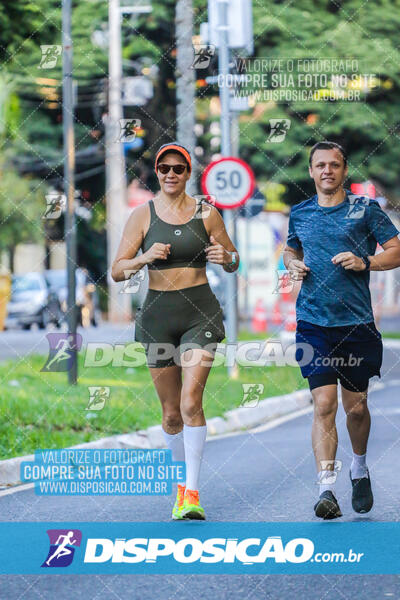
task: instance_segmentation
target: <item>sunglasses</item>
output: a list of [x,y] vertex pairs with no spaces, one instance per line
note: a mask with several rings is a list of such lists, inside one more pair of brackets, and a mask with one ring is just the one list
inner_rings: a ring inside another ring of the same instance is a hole
[[179,174],[177,175],[183,174],[186,168],[186,165],[181,164],[177,164],[171,165],[164,163],[160,163],[157,168],[163,174],[167,174],[170,170],[172,168],[175,174]]

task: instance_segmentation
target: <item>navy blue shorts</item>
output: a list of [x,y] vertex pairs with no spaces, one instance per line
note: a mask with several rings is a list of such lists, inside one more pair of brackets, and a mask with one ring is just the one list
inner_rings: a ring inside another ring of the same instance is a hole
[[308,379],[310,389],[326,385],[337,384],[337,378],[343,387],[351,391],[364,391],[368,388],[369,378],[380,374],[383,351],[382,338],[374,323],[329,327],[325,327],[301,320],[297,321],[296,339],[296,359],[300,366],[303,377]]

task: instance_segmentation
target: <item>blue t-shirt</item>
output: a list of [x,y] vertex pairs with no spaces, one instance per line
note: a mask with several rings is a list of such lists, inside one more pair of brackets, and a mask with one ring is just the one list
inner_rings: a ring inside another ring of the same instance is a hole
[[346,270],[340,264],[336,265],[331,262],[332,257],[341,252],[349,251],[360,257],[375,255],[377,243],[382,244],[396,236],[399,232],[390,219],[380,207],[377,201],[364,196],[355,195],[346,190],[346,199],[336,206],[326,207],[319,205],[317,194],[291,208],[287,245],[295,249],[302,249],[304,254],[303,262],[311,269],[303,280],[296,305],[297,320],[302,320],[328,327],[366,323],[374,321],[369,286],[370,272],[365,270],[361,271]]

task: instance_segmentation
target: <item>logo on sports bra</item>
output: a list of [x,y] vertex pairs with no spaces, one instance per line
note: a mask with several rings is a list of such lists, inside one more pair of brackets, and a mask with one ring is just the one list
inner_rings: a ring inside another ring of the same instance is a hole
[[180,233],[182,233],[180,229],[176,229],[174,232],[174,234],[178,236],[182,234]]

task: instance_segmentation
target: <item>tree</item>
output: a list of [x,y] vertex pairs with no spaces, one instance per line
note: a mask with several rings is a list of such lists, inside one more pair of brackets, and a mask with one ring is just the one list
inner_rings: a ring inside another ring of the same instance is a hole
[[21,178],[12,163],[12,153],[6,142],[16,138],[19,118],[19,104],[12,79],[4,70],[0,75],[0,146],[1,150],[0,159],[0,220],[1,226],[0,251],[8,251],[11,270],[13,270],[15,249],[19,243],[40,241],[44,238],[41,217],[44,213],[44,203],[41,199],[42,195],[40,188],[45,186],[42,181],[29,178]]
[[42,222],[42,217],[45,211],[45,205],[42,199],[41,181],[27,178],[21,178],[18,173],[9,162],[3,159],[0,162],[0,221],[1,225],[0,244],[0,250],[8,252],[11,271],[13,269],[15,248],[20,243],[38,243],[44,241],[44,234]]
[[[350,176],[355,182],[373,178],[395,203],[398,197],[399,175],[397,167],[400,155],[397,133],[400,125],[400,120],[397,108],[400,98],[400,54],[398,46],[398,32],[400,24],[400,1],[376,0],[363,4],[355,0],[343,3],[320,0],[300,0],[295,3],[270,2],[268,8],[257,2],[253,3],[254,18],[255,56],[275,60],[328,58],[333,59],[353,59],[358,61],[357,73],[376,74],[378,88],[361,90],[361,102],[332,101],[290,102],[277,104],[270,102],[258,102],[251,116],[241,118],[242,157],[249,161],[257,175],[286,185],[285,201],[294,204],[315,192],[307,171],[308,151],[314,143],[323,139],[329,139],[343,144],[348,150]],[[283,143],[267,142],[270,118],[287,118],[292,122]],[[340,70],[350,77],[353,69]],[[280,72],[288,73],[287,68]]]
[[195,135],[194,131],[195,119],[195,71],[192,67],[194,55],[192,48],[193,24],[193,7],[192,0],[178,0],[176,4],[175,25],[176,46],[177,52],[176,87],[177,119],[177,141],[186,146],[193,157],[192,166],[192,176],[189,182],[188,192],[193,194],[197,192],[195,156],[194,152],[195,146]]

